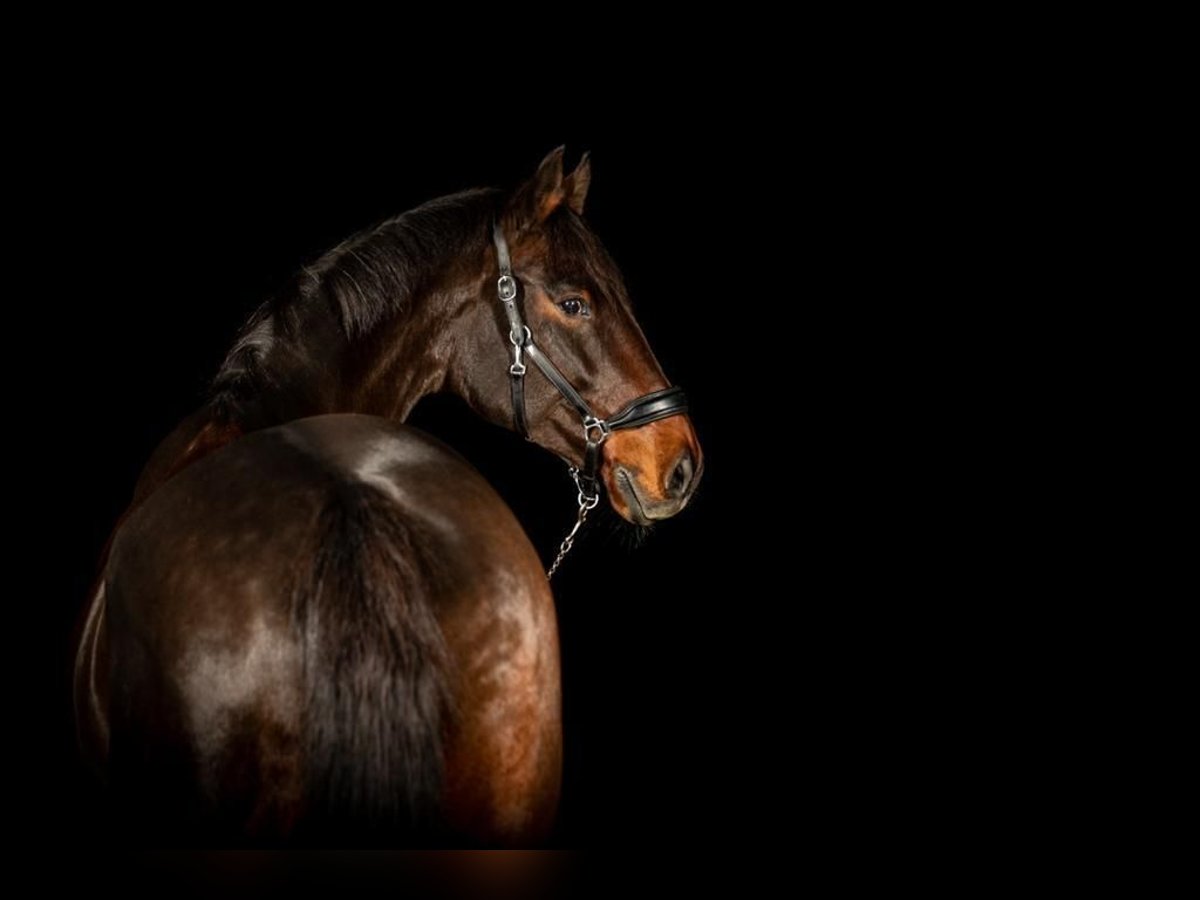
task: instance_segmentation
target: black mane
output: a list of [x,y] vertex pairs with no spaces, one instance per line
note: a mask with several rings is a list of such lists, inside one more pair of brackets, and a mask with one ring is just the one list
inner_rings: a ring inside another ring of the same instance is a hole
[[487,240],[499,193],[491,189],[478,189],[438,198],[351,236],[296,273],[286,289],[260,306],[244,325],[211,384],[207,402],[222,421],[236,420],[242,405],[276,380],[272,362],[297,350],[314,321],[334,318],[342,336],[349,342],[362,337],[387,318],[405,310],[412,299],[472,241]]

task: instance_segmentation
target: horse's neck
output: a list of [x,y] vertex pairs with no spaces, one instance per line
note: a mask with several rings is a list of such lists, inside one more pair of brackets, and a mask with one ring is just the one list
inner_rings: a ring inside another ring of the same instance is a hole
[[[229,382],[210,404],[184,422],[159,448],[139,483],[137,494],[143,496],[181,469],[245,434],[309,416],[334,413],[361,413],[404,421],[422,396],[448,388],[472,403],[470,359],[451,373],[452,356],[471,357],[476,349],[455,348],[456,339],[469,344],[480,339],[471,329],[489,329],[493,324],[478,312],[471,314],[471,299],[485,276],[490,241],[485,237],[462,245],[443,259],[427,261],[447,273],[432,280],[414,276],[421,291],[394,305],[400,310],[383,318],[366,334],[349,338],[327,303],[311,303],[301,311],[275,313],[252,328],[232,351],[222,370]],[[282,315],[290,316],[287,328],[276,317]]]
[[[441,388],[447,374],[432,343],[417,348],[401,338],[379,359],[359,361],[348,366],[319,363],[311,374],[267,369],[259,376],[264,389],[239,399],[227,409],[210,403],[187,418],[160,444],[144,468],[134,492],[134,506],[184,468],[246,434],[309,416],[333,413],[363,413],[403,421],[421,398]],[[351,378],[336,378],[347,373]]]

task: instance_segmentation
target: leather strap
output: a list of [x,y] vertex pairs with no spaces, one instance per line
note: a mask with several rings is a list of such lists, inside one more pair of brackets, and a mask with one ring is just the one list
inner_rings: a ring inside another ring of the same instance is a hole
[[646,394],[632,401],[619,411],[606,420],[607,427],[611,430],[639,427],[650,422],[685,412],[688,408],[686,396],[681,388],[673,386]]
[[508,246],[499,219],[493,220],[493,237],[494,243],[497,253],[499,271],[501,276],[512,276],[511,258]]
[[524,349],[531,359],[565,399],[572,405],[582,418],[594,418],[591,408],[561,372],[542,352],[531,340]]
[[509,324],[509,339],[512,349],[512,362],[510,366],[510,384],[515,428],[522,436],[529,440],[529,436],[524,397],[524,377],[526,370],[523,359],[524,350],[530,345],[530,333],[523,320],[518,304],[518,283],[512,273],[509,249],[498,220],[493,225],[493,238],[496,251],[499,274],[497,282],[497,294],[505,309]]
[[524,376],[510,372],[510,383],[515,426],[518,433],[526,439],[530,439],[527,422],[523,384]]
[[601,449],[603,441],[593,441],[589,439],[585,445],[584,461],[576,476],[577,483],[580,491],[586,498],[598,497],[600,489],[599,473],[601,462]]

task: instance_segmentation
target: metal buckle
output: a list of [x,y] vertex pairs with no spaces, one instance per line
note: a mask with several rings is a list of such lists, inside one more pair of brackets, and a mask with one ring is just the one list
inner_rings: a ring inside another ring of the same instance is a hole
[[577,488],[577,501],[580,509],[591,510],[598,504],[600,495],[598,490],[592,494],[588,494],[584,487],[580,472],[577,467],[571,466],[568,470]]
[[506,303],[512,302],[516,296],[517,292],[517,285],[515,279],[510,275],[502,275],[498,278],[497,285],[497,290],[499,298]]
[[[583,423],[585,442],[598,445],[605,441],[611,432],[606,422],[594,416],[588,416],[583,419]],[[599,438],[593,441],[592,436],[593,431],[599,431]]]
[[509,334],[509,340],[513,347],[513,362],[510,367],[510,373],[515,376],[522,376],[526,373],[527,369],[523,362],[523,347],[531,341],[531,332],[527,326],[523,326],[524,334],[524,340],[518,340],[511,331]]
[[513,362],[510,366],[510,374],[517,376],[522,376],[526,373],[527,369],[523,362],[523,345],[514,342],[513,347]]
[[512,364],[509,368],[509,373],[519,377],[526,373],[526,364],[524,364],[524,347],[528,343],[533,340],[533,335],[529,335],[529,325],[521,325],[525,332],[523,341],[518,341],[515,335],[509,330],[509,341],[512,345]]

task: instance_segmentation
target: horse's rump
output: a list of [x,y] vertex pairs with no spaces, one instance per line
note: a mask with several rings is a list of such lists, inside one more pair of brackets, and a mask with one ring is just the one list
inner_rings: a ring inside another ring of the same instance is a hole
[[107,615],[114,644],[112,659],[113,770],[116,786],[134,800],[139,820],[164,823],[145,808],[245,834],[435,834],[443,788],[443,745],[452,706],[450,660],[435,611],[447,536],[412,510],[396,471],[466,465],[426,437],[396,436],[411,429],[353,415],[296,423],[244,437],[172,478],[130,517],[117,536],[107,571]]

